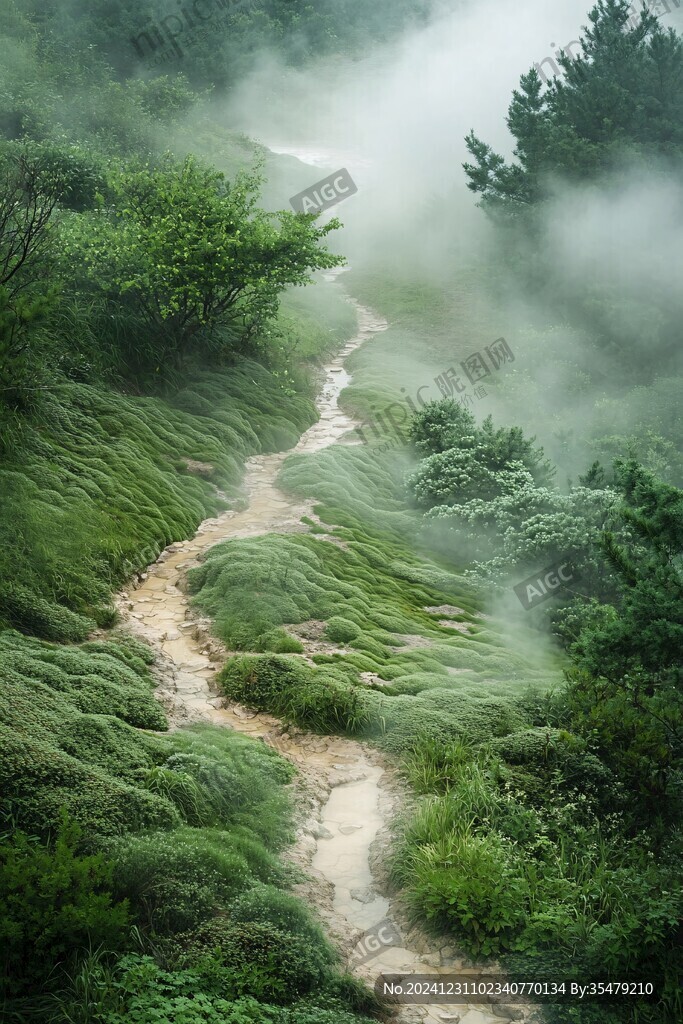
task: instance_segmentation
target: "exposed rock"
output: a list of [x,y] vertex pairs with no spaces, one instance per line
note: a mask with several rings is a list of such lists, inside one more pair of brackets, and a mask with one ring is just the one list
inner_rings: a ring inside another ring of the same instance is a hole
[[422,961],[430,966],[437,967],[441,966],[441,955],[438,953],[429,953],[422,956],[421,959]]
[[445,604],[438,606],[425,606],[423,610],[432,615],[451,616],[462,616],[468,614],[465,610],[456,606]]
[[466,623],[456,622],[449,619],[441,619],[438,624],[443,627],[453,629],[463,633],[468,634],[472,632],[471,627]]

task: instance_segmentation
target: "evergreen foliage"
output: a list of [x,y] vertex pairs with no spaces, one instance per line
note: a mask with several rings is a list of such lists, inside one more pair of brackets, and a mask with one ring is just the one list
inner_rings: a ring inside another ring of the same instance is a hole
[[599,0],[588,14],[589,23],[581,36],[581,52],[573,58],[565,54],[557,57],[564,76],[552,79],[545,88],[535,68],[522,76],[508,111],[507,124],[516,142],[514,163],[508,163],[471,131],[466,143],[475,163],[464,165],[470,190],[481,195],[485,207],[511,216],[549,196],[555,174],[572,180],[591,179],[615,168],[617,162],[640,156],[653,161],[658,156],[680,157],[683,150],[683,105],[679,85],[683,67],[683,45],[675,30],[662,28],[658,18],[644,7],[636,27],[630,27],[631,5],[629,0]]

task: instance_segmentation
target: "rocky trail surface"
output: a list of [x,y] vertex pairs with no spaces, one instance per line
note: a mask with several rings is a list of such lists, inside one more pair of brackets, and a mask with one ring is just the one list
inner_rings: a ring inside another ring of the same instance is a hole
[[[343,365],[349,353],[388,327],[387,322],[350,298],[358,314],[358,333],[325,368],[325,381],[318,400],[320,418],[290,452],[255,456],[248,461],[244,483],[249,503],[244,511],[229,511],[203,522],[192,540],[171,544],[141,578],[138,586],[119,596],[119,608],[133,630],[150,642],[158,655],[160,682],[158,696],[167,708],[172,725],[199,720],[235,730],[268,743],[297,765],[299,772],[299,830],[291,859],[303,868],[310,880],[298,889],[308,904],[314,903],[332,940],[348,959],[349,970],[372,985],[380,973],[448,975],[468,965],[451,946],[429,937],[408,923],[400,902],[383,896],[383,854],[389,846],[389,822],[406,798],[393,770],[380,753],[365,744],[342,737],[319,736],[288,727],[275,718],[234,705],[225,706],[213,682],[228,652],[210,634],[210,622],[194,618],[186,591],[185,575],[211,546],[228,539],[306,530],[301,516],[313,517],[312,502],[297,502],[278,490],[274,483],[284,458],[293,453],[312,453],[338,441],[356,425],[338,406],[339,395],[350,379]],[[489,1024],[523,1018],[523,1008],[457,1003],[445,1005],[400,1006],[397,1020]],[[310,654],[322,645],[299,635]]]

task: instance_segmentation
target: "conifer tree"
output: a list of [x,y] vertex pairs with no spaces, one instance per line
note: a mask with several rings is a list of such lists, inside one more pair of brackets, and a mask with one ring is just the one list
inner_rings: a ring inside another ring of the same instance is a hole
[[629,23],[631,7],[627,0],[599,0],[588,15],[589,21],[580,39],[582,50],[575,58],[563,53],[557,60],[563,73],[544,86],[536,68],[523,75],[508,110],[507,124],[515,140],[514,162],[509,163],[471,131],[465,142],[475,162],[464,164],[470,190],[482,196],[481,206],[509,215],[545,199],[556,176],[575,181],[595,177],[629,155],[649,159],[655,156],[680,157],[683,151],[683,39],[671,29],[663,29],[657,17],[643,8],[634,26]]

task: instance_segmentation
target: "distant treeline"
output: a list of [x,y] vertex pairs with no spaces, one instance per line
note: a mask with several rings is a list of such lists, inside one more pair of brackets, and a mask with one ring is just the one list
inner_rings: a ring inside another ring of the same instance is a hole
[[[297,64],[317,56],[334,53],[361,54],[371,42],[389,39],[414,19],[425,19],[433,0],[375,0],[370,4],[362,0],[249,0],[187,0],[186,4],[167,0],[94,0],[86,6],[77,0],[64,0],[46,7],[35,0],[14,0],[17,11],[32,22],[55,49],[76,51],[87,47],[110,65],[121,79],[145,70],[145,62],[155,50],[155,60],[175,36],[183,36],[182,52],[184,59],[168,65],[174,71],[182,71],[195,86],[227,87],[239,80],[259,50],[266,47]],[[204,36],[198,34],[203,24],[210,26],[218,22],[219,29]],[[182,46],[177,42],[169,58],[178,57]],[[141,34],[150,33],[147,42]]]

